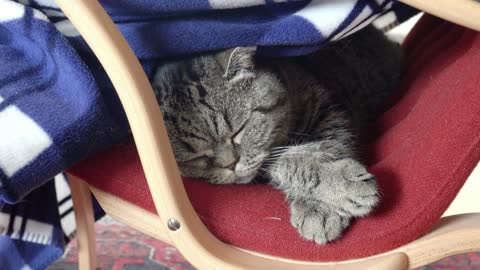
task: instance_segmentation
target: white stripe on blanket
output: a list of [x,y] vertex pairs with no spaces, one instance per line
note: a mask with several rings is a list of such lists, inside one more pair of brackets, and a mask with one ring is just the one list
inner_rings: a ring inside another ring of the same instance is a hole
[[53,226],[49,224],[36,221],[32,220],[27,220],[25,231],[22,240],[35,242],[43,244],[48,245],[51,243],[53,231]]
[[25,12],[25,7],[19,4],[12,1],[6,0],[0,0],[0,4],[2,7],[0,10],[0,23],[3,22],[9,21],[22,18],[24,16]]
[[212,8],[217,9],[228,9],[246,7],[266,4],[266,0],[245,0],[241,1],[235,0],[209,0],[209,3]]
[[51,146],[53,142],[47,133],[36,123],[28,116],[14,106],[9,106],[0,112],[0,142],[0,165],[0,169],[4,172],[7,177],[12,177],[16,172],[24,167],[29,163],[40,155],[44,151]]
[[68,186],[66,178],[63,174],[60,174],[55,177],[55,188],[57,196],[57,201],[59,205],[59,214],[61,215],[69,211],[69,213],[61,218],[60,222],[65,235],[70,238],[74,235],[76,228],[75,217],[74,212],[69,210],[73,209],[73,202],[71,198],[66,201],[64,199],[70,197],[70,187]]
[[80,36],[80,34],[78,31],[74,26],[69,20],[65,19],[54,24],[58,31],[62,33],[64,35],[68,37],[71,37]]
[[359,15],[360,16],[357,16],[349,26],[344,29],[334,37],[333,38],[332,40],[337,40],[354,28],[356,26],[361,23],[364,19],[371,15],[373,11],[372,10],[369,6],[365,6],[365,7]]
[[[355,26],[351,32],[349,33],[352,34],[360,30],[364,27],[371,23],[373,21],[378,17],[378,14],[377,14],[375,15],[374,15],[369,18],[360,24],[359,25],[355,25]],[[334,38],[333,40],[335,40]]]
[[357,1],[345,0],[328,1],[322,0],[314,0],[303,8],[294,14],[307,20],[312,23],[315,27],[323,36],[328,37],[332,32],[336,30],[341,23],[345,20],[346,16],[348,16],[355,5]]
[[48,22],[49,20],[47,16],[45,14],[38,10],[33,10],[34,18]]
[[44,10],[43,13],[48,16],[51,17],[65,17],[64,13],[60,11],[52,10]]
[[24,241],[47,245],[51,243],[53,231],[53,226],[49,224],[40,222],[34,220],[28,219],[26,222],[25,230],[23,236],[20,236],[23,218],[19,216],[15,216],[12,228],[12,232],[8,235],[8,229],[10,221],[10,214],[4,213],[0,213],[0,235],[10,236],[10,238],[15,239],[20,239]]
[[31,2],[35,2],[37,5],[45,7],[54,8],[59,8],[58,4],[54,1],[56,0],[34,0]]

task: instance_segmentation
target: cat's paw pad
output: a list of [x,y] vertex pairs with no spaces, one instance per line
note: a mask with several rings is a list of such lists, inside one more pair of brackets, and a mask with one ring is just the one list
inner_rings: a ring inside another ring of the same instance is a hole
[[343,159],[335,162],[332,167],[333,170],[340,172],[341,176],[337,176],[336,181],[330,182],[333,185],[332,190],[336,190],[329,196],[325,197],[327,203],[336,207],[338,213],[344,216],[356,216],[354,217],[364,216],[368,214],[372,211],[379,201],[379,196],[375,176],[369,173],[365,167],[360,163],[352,159]]
[[314,241],[318,244],[325,244],[338,238],[342,235],[343,230],[349,225],[350,220],[348,217],[342,216],[335,212],[327,210],[327,208],[323,208],[319,206],[310,206],[302,202],[290,202],[291,222],[292,224],[303,237],[308,240]]
[[[337,205],[337,212],[341,215],[349,217],[351,216],[356,217],[362,217],[367,215],[372,212],[375,207],[379,201],[379,197],[378,193],[363,193],[362,189],[365,189],[365,187],[357,187],[353,188],[350,188],[350,194],[342,198],[342,202]],[[372,186],[367,186],[368,190]],[[367,183],[363,185],[368,185]]]
[[348,158],[337,161],[339,167],[345,180],[354,181],[352,182],[375,180],[375,176],[374,175],[369,173],[365,167],[365,166],[353,159]]

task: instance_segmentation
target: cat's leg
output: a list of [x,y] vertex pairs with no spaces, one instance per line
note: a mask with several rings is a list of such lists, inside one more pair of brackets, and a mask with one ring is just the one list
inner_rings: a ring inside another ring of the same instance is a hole
[[290,207],[292,225],[296,227],[300,234],[307,239],[323,244],[339,237],[352,218],[366,215],[371,212],[379,200],[377,188],[374,176],[366,171],[365,166],[350,157],[351,153],[347,149],[341,150],[342,144],[333,141],[325,140],[288,147],[276,157],[268,169],[272,180],[271,183],[286,194]]
[[287,152],[283,158],[278,159],[274,166],[269,170],[272,178],[272,183],[286,194],[291,212],[291,223],[303,237],[321,244],[337,239],[348,225],[353,217],[365,216],[374,208],[379,200],[375,179],[371,174],[366,171],[364,166],[349,157],[334,161],[323,162],[318,153],[305,153],[303,157],[297,157],[297,151],[293,156],[289,157]]

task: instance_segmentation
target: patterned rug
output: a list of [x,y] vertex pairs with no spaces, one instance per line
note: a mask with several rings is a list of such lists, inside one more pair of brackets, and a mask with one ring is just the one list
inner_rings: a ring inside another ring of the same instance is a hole
[[[152,238],[111,219],[107,217],[96,223],[97,241],[97,254],[99,267],[103,270],[192,270],[196,269],[188,263],[174,247]],[[417,270],[480,270],[480,253],[469,253],[450,257],[419,269]],[[63,257],[47,269],[49,270],[78,270],[77,253],[77,244],[75,240],[69,244]]]

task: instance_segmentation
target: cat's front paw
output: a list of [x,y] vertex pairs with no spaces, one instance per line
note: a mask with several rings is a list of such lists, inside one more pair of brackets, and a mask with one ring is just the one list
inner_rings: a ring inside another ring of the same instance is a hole
[[291,223],[304,238],[308,240],[314,241],[318,244],[325,244],[338,238],[342,235],[343,230],[349,225],[350,219],[347,217],[339,215],[337,212],[329,210],[328,207],[324,207],[316,202],[310,204],[301,200],[299,201],[294,201],[290,202]]
[[[319,199],[336,208],[338,213],[343,216],[364,216],[370,213],[378,203],[379,197],[375,176],[369,173],[366,169],[364,165],[350,158],[346,158],[330,163],[328,167],[330,172],[331,181],[327,182],[327,186],[322,186],[322,190],[323,196],[319,196]],[[332,192],[324,192],[329,189]]]

